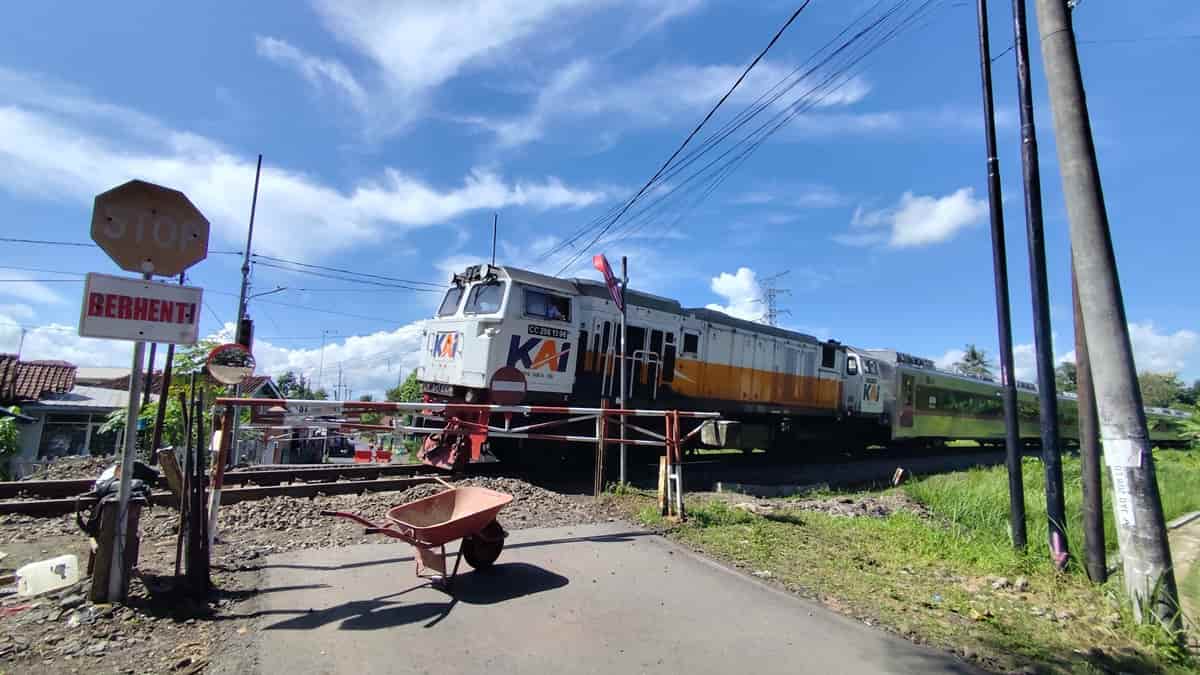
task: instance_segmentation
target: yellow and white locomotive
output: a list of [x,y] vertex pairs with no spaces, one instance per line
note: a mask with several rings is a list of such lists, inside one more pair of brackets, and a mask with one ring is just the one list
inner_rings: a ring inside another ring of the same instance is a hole
[[[426,323],[419,377],[427,401],[487,403],[499,370],[519,371],[526,384],[524,403],[592,407],[618,399],[620,358],[627,364],[627,407],[718,411],[723,416],[720,422],[707,422],[698,437],[704,445],[735,448],[800,448],[817,441],[847,448],[895,442],[930,443],[959,438],[991,442],[1003,439],[1003,418],[999,383],[938,371],[932,362],[890,350],[862,350],[797,332],[737,319],[707,308],[683,308],[678,301],[633,290],[626,292],[626,342],[623,356],[619,346],[620,312],[604,283],[583,279],[561,279],[507,266],[478,265],[455,275],[434,317]],[[1024,384],[1020,399],[1022,438],[1037,439],[1037,393]],[[1179,440],[1170,423],[1183,413],[1151,411],[1152,433],[1160,441]],[[1068,396],[1060,407],[1065,439],[1076,438],[1074,399]]]

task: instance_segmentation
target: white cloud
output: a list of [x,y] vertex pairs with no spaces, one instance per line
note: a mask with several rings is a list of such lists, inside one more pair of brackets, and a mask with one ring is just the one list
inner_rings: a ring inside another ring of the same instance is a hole
[[[0,296],[8,296],[24,302],[61,304],[65,302],[64,297],[46,285],[32,279],[28,274],[18,271],[5,271],[0,274],[7,280],[0,284]],[[22,303],[21,307],[28,307]],[[24,313],[19,309],[17,313]]]
[[[0,187],[20,194],[49,199],[68,199],[89,205],[95,194],[136,177],[184,190],[214,225],[214,240],[241,243],[254,173],[254,162],[200,136],[172,130],[140,113],[43,87],[35,80],[0,69],[0,83],[15,85],[0,89]],[[322,182],[318,177],[267,163],[263,169],[256,225],[256,249],[288,257],[308,257],[400,235],[409,230],[443,222],[475,210],[520,207],[541,210],[589,206],[605,198],[604,192],[571,188],[552,176],[539,181],[507,181],[489,169],[472,169],[459,186],[441,189],[392,168],[345,190]],[[322,236],[296,236],[298,232],[321,232]]]
[[347,337],[340,341],[326,344],[322,353],[321,347],[291,348],[256,339],[254,350],[258,365],[256,372],[277,377],[290,370],[303,375],[316,387],[319,381],[331,395],[341,367],[342,380],[351,390],[354,398],[369,392],[381,401],[384,390],[395,385],[401,375],[405,376],[419,364],[421,343],[424,321],[416,321],[393,330]]
[[762,303],[763,291],[755,272],[748,267],[741,267],[733,274],[722,272],[711,280],[710,288],[716,294],[725,298],[725,305],[714,303],[705,306],[709,309],[716,310],[737,318],[753,321],[759,320],[764,315],[764,307]]
[[20,321],[34,318],[35,314],[34,308],[30,305],[17,303],[18,304],[0,304],[0,316],[6,317],[10,320]]
[[[618,41],[628,44],[699,7],[703,0],[525,0],[505,2],[462,0],[383,2],[376,0],[313,0],[313,5],[325,28],[337,39],[362,56],[372,67],[366,78],[354,76],[342,66],[338,72],[357,82],[368,82],[361,107],[367,109],[367,134],[388,134],[402,129],[428,109],[430,93],[441,85],[468,72],[490,68],[514,56],[528,60],[543,52],[562,62],[557,53],[575,41],[573,30],[591,14],[606,10],[619,11],[628,28]],[[307,55],[296,48],[297,56],[325,66],[339,63]],[[357,95],[352,88],[339,87],[353,97]],[[289,54],[283,58],[298,64],[298,59]],[[300,68],[311,83],[313,78]]]
[[78,365],[95,366],[129,366],[132,356],[132,342],[79,337],[77,327],[63,324],[50,324],[28,328],[22,340],[22,329],[17,318],[19,314],[6,311],[0,306],[0,353],[16,353],[19,346],[22,360],[64,360]]
[[1173,333],[1160,333],[1152,321],[1129,323],[1129,331],[1134,353],[1135,363],[1139,371],[1166,372],[1194,372],[1194,365],[1191,359],[1200,344],[1200,334],[1190,330],[1179,330]]
[[954,365],[965,355],[965,351],[961,349],[949,349],[940,357],[934,359],[935,365],[939,368],[945,370],[953,370]]
[[978,223],[987,215],[987,201],[974,198],[974,189],[965,187],[943,197],[917,195],[905,191],[896,207],[870,211],[860,206],[854,212],[848,232],[832,237],[839,243],[854,246],[885,244],[895,249],[928,245],[947,241],[963,229]]
[[364,110],[367,105],[367,95],[363,88],[345,65],[335,60],[323,59],[309,55],[298,48],[283,40],[267,36],[256,36],[255,41],[257,54],[280,65],[295,69],[316,89],[321,90],[330,85],[347,98],[350,104],[358,110]]
[[[733,64],[696,65],[692,64],[662,64],[639,76],[623,80],[606,78],[595,65],[585,60],[577,60],[556,71],[541,88],[534,102],[526,113],[515,118],[497,120],[476,115],[463,120],[483,127],[494,133],[500,146],[515,146],[540,139],[554,122],[568,118],[573,121],[602,117],[608,125],[656,126],[675,122],[683,116],[711,106],[719,100],[743,71],[745,65]],[[870,91],[870,85],[862,78],[852,76],[838,87],[827,90],[819,86],[819,78],[804,78],[792,91],[793,95],[781,97],[772,107],[781,110],[795,97],[814,89],[824,93],[812,103],[817,109],[844,106],[861,101]],[[764,60],[753,70],[729,99],[726,111],[754,103],[763,93],[794,73],[791,66]]]

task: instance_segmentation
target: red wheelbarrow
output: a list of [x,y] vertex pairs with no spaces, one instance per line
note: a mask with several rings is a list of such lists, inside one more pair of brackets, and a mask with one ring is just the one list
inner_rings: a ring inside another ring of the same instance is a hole
[[[345,518],[364,525],[366,534],[380,534],[409,542],[416,551],[416,572],[418,577],[431,579],[435,584],[447,586],[454,577],[463,558],[476,570],[489,568],[501,553],[507,533],[496,520],[497,513],[513,499],[512,495],[480,487],[453,487],[439,480],[449,488],[441,493],[391,508],[387,513],[388,525],[380,526],[356,514],[336,511],[322,511],[321,515]],[[445,545],[457,539],[463,539],[452,570],[447,573]]]

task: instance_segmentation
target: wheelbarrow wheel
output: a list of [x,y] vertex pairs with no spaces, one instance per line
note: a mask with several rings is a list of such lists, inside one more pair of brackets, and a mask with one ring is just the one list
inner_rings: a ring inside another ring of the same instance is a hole
[[476,570],[490,569],[498,558],[504,546],[504,538],[506,534],[497,522],[493,521],[482,532],[464,538],[462,542],[462,554],[468,564]]

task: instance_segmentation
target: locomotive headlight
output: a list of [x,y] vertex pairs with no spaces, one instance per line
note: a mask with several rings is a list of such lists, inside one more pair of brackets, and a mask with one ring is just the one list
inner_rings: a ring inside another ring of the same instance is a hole
[[497,327],[492,327],[484,330],[483,332],[485,336],[490,337],[494,337],[500,333],[500,329]]

